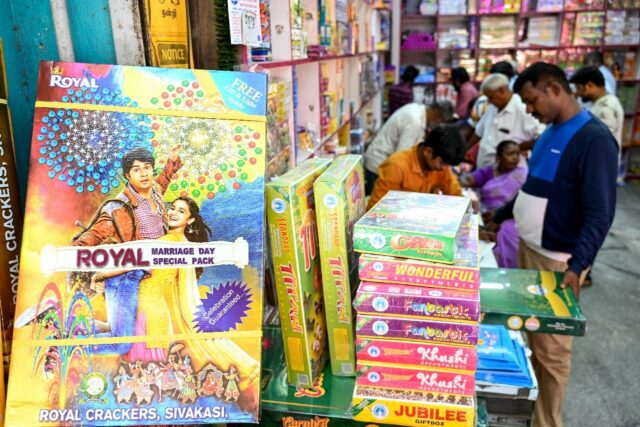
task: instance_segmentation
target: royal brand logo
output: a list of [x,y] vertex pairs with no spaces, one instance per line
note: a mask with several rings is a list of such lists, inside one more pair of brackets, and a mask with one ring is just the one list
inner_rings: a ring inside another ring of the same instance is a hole
[[442,249],[443,247],[443,242],[436,240],[424,237],[414,236],[394,235],[390,242],[392,249],[401,251],[413,249],[418,249],[416,250],[425,249],[425,250]]
[[289,304],[289,313],[288,313],[291,324],[291,331],[298,333],[304,333],[301,325],[298,306],[299,300],[297,292],[297,286],[291,262],[286,265],[280,265],[280,271],[282,275],[282,279],[284,283]]
[[288,416],[290,417],[282,417],[282,427],[325,427],[329,426],[329,418],[320,418],[316,416],[314,418],[307,420],[296,420],[295,418]]
[[95,78],[79,77],[64,77],[62,74],[64,70],[59,67],[52,67],[51,70],[50,81],[49,86],[52,87],[68,88],[73,87],[83,87],[96,88],[100,87],[96,84]]

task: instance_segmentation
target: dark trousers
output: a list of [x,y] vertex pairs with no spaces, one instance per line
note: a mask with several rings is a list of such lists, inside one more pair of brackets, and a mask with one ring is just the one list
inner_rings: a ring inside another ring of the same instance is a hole
[[365,186],[365,193],[366,195],[370,195],[372,193],[376,179],[377,179],[377,174],[370,171],[366,168],[364,168]]

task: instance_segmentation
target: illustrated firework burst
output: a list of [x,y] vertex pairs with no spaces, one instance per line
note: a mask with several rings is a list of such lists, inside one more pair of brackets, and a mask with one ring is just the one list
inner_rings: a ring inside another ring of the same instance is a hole
[[[120,174],[121,160],[125,152],[135,147],[151,148],[150,140],[153,135],[150,128],[151,119],[144,115],[138,114],[89,110],[75,110],[68,108],[48,109],[41,120],[42,124],[37,139],[40,144],[38,163],[49,168],[48,176],[75,188],[78,193],[99,191],[104,194],[120,186],[123,181]],[[112,91],[108,89],[84,88],[80,90],[69,89],[68,96],[61,97],[63,102],[84,103],[103,105],[138,106],[127,97],[123,97],[119,89]]]
[[216,194],[240,189],[244,183],[251,182],[255,177],[254,167],[264,150],[260,142],[262,135],[258,132],[245,125],[233,125],[224,120],[166,117],[156,117],[152,127],[156,135],[151,143],[164,158],[158,162],[161,167],[171,147],[177,144],[181,145],[180,155],[183,166],[169,189],[170,196],[189,196],[197,200],[213,199]]

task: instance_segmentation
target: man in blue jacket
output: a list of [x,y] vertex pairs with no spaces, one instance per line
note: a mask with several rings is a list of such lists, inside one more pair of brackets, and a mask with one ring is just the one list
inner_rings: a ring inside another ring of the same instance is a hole
[[[529,174],[526,182],[514,200],[495,215],[494,222],[498,224],[509,218],[515,218],[521,239],[519,261],[520,268],[565,272],[561,287],[570,286],[578,297],[580,292],[580,284],[593,262],[612,224],[615,212],[618,146],[614,137],[604,123],[581,108],[573,96],[564,72],[558,66],[539,62],[527,68],[517,79],[514,88],[527,107],[527,111],[543,123],[550,125],[535,143],[529,165]],[[533,361],[539,383],[539,396],[536,404],[534,425],[542,427],[562,427],[562,405],[570,372],[572,340],[570,336],[536,333],[528,336],[533,352]]]

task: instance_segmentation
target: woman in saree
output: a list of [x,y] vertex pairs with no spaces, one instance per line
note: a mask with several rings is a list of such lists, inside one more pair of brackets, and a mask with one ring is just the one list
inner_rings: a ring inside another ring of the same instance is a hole
[[[520,149],[518,143],[508,140],[500,142],[497,148],[495,165],[478,169],[471,174],[465,175],[461,178],[461,184],[466,187],[478,187],[480,197],[480,209],[485,223],[491,219],[496,210],[504,206],[514,198],[526,180],[527,174],[526,167],[518,166],[520,161]],[[496,244],[494,251],[499,268],[517,268],[519,241],[519,236],[513,219],[503,222],[496,238]]]

